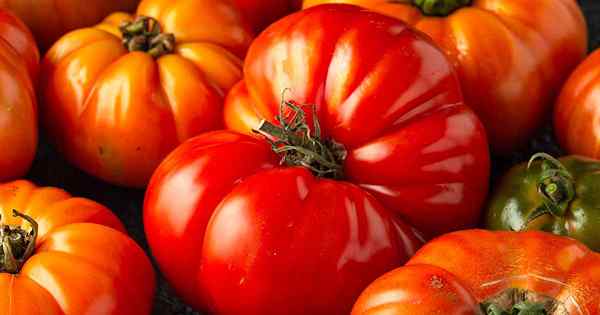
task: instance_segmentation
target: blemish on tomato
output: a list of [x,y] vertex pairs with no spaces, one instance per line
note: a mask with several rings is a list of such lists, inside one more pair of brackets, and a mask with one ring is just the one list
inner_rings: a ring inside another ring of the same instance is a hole
[[430,284],[432,288],[437,289],[441,289],[445,286],[444,285],[443,281],[439,276],[435,275],[431,277]]

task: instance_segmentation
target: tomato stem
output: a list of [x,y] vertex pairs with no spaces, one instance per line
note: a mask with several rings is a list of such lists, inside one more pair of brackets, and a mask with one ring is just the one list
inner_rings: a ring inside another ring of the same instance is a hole
[[139,16],[133,21],[124,23],[120,28],[123,38],[123,44],[130,52],[137,51],[141,51],[146,52],[154,58],[158,58],[164,55],[174,52],[176,40],[174,34],[170,33],[163,33],[159,21],[153,18],[145,16]]
[[[266,120],[262,121],[259,126],[254,132],[262,135],[272,145],[273,151],[282,156],[282,164],[290,166],[301,166],[309,169],[316,175],[322,177],[337,179],[343,178],[343,162],[347,155],[345,148],[340,144],[332,140],[325,140],[321,138],[321,131],[316,112],[316,107],[312,105],[313,113],[313,130],[308,126],[306,114],[301,106],[292,101],[287,101],[283,100],[280,107],[280,112],[276,119],[280,126],[278,126]],[[289,109],[290,114],[286,115],[286,109]]]
[[463,7],[471,5],[472,0],[413,0],[413,4],[420,9],[423,14],[429,16],[447,16],[453,12]]
[[567,314],[567,313],[562,304],[555,299],[533,292],[526,290],[513,288],[503,291],[498,295],[481,304],[481,310],[486,315],[538,315],[559,314]]
[[541,171],[537,186],[538,192],[542,199],[543,205],[534,210],[527,220],[523,228],[524,230],[534,220],[543,215],[550,214],[556,217],[564,217],[571,201],[575,198],[575,181],[572,175],[561,162],[550,155],[545,153],[537,153],[531,158],[527,167],[530,172],[534,164],[537,160],[541,160]]
[[[35,249],[38,232],[38,224],[34,219],[13,209],[13,216],[21,218],[28,222],[31,227],[30,231],[25,231],[21,226],[0,225],[0,272],[14,274],[18,273],[29,257],[31,257]],[[2,218],[0,214],[0,220]]]

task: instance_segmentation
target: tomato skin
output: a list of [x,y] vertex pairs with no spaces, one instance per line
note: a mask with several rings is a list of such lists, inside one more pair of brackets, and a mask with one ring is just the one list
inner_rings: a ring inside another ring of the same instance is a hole
[[597,113],[600,112],[600,99],[595,95],[600,88],[600,76],[597,72],[598,65],[600,65],[600,50],[595,50],[583,63],[578,66],[562,89],[560,96],[555,107],[554,118],[554,123],[556,135],[561,147],[571,154],[583,155],[597,159],[600,159],[600,151],[598,143],[600,143],[600,135],[597,130]]
[[474,0],[470,6],[464,7],[443,18],[424,16],[419,9],[402,1],[372,0],[304,0],[304,7],[336,2],[356,4],[393,17],[399,18],[429,35],[450,57],[458,72],[467,104],[473,108],[486,127],[492,149],[499,154],[508,154],[525,145],[547,118],[558,91],[571,72],[587,54],[587,30],[584,16],[575,0],[553,0],[542,3],[514,0]]
[[0,129],[0,147],[5,148],[0,158],[0,181],[10,180],[24,175],[30,167],[35,155],[38,140],[37,109],[35,93],[33,83],[36,79],[39,65],[39,53],[32,36],[28,29],[21,21],[8,11],[0,9]]
[[[220,128],[223,124],[222,112],[224,94],[240,79],[242,62],[238,57],[243,55],[250,40],[250,34],[242,25],[232,4],[217,5],[218,0],[179,0],[174,3],[155,0],[145,0],[140,3],[138,14],[157,18],[165,32],[173,33],[178,41],[174,52],[155,59],[145,52],[128,52],[123,45],[118,27],[123,21],[131,21],[133,17],[123,13],[115,13],[94,28],[81,29],[67,34],[50,49],[43,61],[43,120],[52,140],[71,163],[92,175],[114,184],[133,187],[144,187],[156,167],[165,156],[180,143],[202,132]],[[204,12],[199,17],[191,12]],[[206,32],[213,28],[220,31]]]
[[347,314],[352,303],[362,288],[383,272],[390,270],[408,259],[420,245],[419,235],[380,205],[374,197],[353,184],[317,178],[304,168],[278,167],[278,158],[265,141],[230,131],[218,131],[193,138],[174,151],[157,170],[148,188],[144,205],[144,220],[147,237],[153,253],[166,276],[185,299],[198,309],[209,309],[216,314],[281,314],[282,310],[287,314]]
[[39,233],[36,251],[25,263],[18,275],[0,273],[0,313],[6,314],[49,315],[49,314],[146,315],[151,311],[155,285],[154,272],[149,260],[139,246],[124,233],[124,228],[116,216],[106,208],[88,199],[74,198],[62,190],[48,187],[40,188],[27,181],[17,181],[0,185],[0,213],[2,217],[2,223],[27,227],[27,224],[12,216],[12,209],[17,209],[36,220],[39,225]]
[[[542,232],[495,232],[480,230],[466,230],[445,235],[425,245],[406,265],[380,278],[365,291],[355,306],[352,315],[366,315],[387,314],[404,315],[413,314],[416,307],[406,300],[406,295],[417,298],[428,298],[426,307],[436,309],[450,305],[446,294],[430,295],[423,295],[423,287],[417,285],[423,280],[423,275],[435,274],[452,284],[452,289],[464,299],[466,303],[453,305],[449,312],[443,312],[448,315],[469,314],[480,314],[473,308],[473,301],[480,303],[507,289],[515,288],[533,291],[554,298],[563,304],[569,314],[584,314],[595,315],[600,314],[600,306],[597,302],[600,296],[600,256],[573,239]],[[387,308],[379,313],[384,301]],[[406,291],[405,295],[395,294]]]
[[7,8],[19,16],[32,30],[43,52],[52,46],[51,45],[63,35],[72,30],[93,25],[99,22],[113,11],[133,11],[140,0],[93,0],[89,1],[71,0],[0,0],[0,7]]
[[244,67],[244,82],[238,84],[227,97],[225,107],[225,124],[230,129],[251,135],[262,118],[274,122],[279,110],[282,96],[299,104],[315,104],[323,134],[346,146],[348,154],[344,167],[347,178],[374,194],[386,207],[397,212],[401,217],[427,235],[433,236],[475,225],[479,221],[480,207],[487,193],[489,169],[489,152],[484,131],[478,119],[464,104],[456,75],[444,55],[426,39],[414,33],[402,22],[374,13],[367,13],[355,6],[341,5],[325,5],[288,16],[274,24],[259,36],[250,48]]

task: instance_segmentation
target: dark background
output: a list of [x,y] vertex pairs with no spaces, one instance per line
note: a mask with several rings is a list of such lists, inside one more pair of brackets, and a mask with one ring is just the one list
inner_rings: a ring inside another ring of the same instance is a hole
[[[144,234],[141,214],[143,201],[143,191],[119,188],[103,183],[88,176],[70,166],[42,139],[41,147],[33,167],[28,177],[39,185],[55,186],[63,188],[75,195],[89,198],[97,201],[109,207],[122,219],[133,238],[148,251]],[[528,148],[522,152],[518,152],[507,158],[499,159],[494,159],[494,176],[500,174],[513,164],[526,160],[532,153],[542,151],[558,155],[562,154],[554,141],[550,127],[546,127],[536,139],[532,140]],[[157,271],[158,279],[158,286],[154,315],[201,315],[183,304],[175,295]],[[600,0],[582,0],[579,1],[583,8],[588,21],[590,36],[590,51],[600,47]],[[514,0],[518,1],[531,1],[529,0]]]

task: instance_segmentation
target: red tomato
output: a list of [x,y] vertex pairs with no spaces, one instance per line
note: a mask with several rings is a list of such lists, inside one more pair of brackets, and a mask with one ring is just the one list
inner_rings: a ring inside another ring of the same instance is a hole
[[471,230],[452,233],[441,237],[424,246],[405,266],[384,275],[368,287],[357,301],[351,315],[425,315],[442,314],[446,315],[509,314],[541,314],[599,315],[600,308],[600,256],[574,239],[541,232],[493,232],[481,230]]
[[[347,5],[317,7],[286,17],[264,32],[253,45],[246,63],[246,83],[235,87],[229,97],[228,120],[245,132],[264,116],[274,122],[283,88],[292,87],[286,98],[317,105],[315,114],[291,100],[284,104],[288,109],[276,124],[264,120],[261,130],[286,133],[288,147],[270,143],[271,138],[252,136],[232,131],[221,131],[202,135],[186,142],[167,157],[155,172],[147,190],[144,208],[145,231],[152,251],[167,278],[188,303],[216,314],[268,315],[273,314],[348,314],[355,299],[369,281],[405,261],[420,244],[419,235],[399,217],[431,234],[476,224],[487,189],[489,158],[484,131],[476,116],[463,103],[455,73],[443,54],[426,39],[397,20]],[[273,152],[296,147],[286,155]],[[250,107],[249,99],[263,106]]]
[[38,136],[36,99],[32,81],[36,79],[39,65],[39,54],[32,35],[24,24],[8,11],[0,9],[0,146],[2,150],[0,157],[0,181],[16,178],[25,175],[33,160],[37,146]]
[[600,73],[598,70],[600,67],[600,50],[597,50],[586,59],[575,71],[564,86],[555,108],[554,118],[556,135],[561,145],[568,153],[582,155],[598,159],[600,159],[600,129],[598,128],[600,115]]

